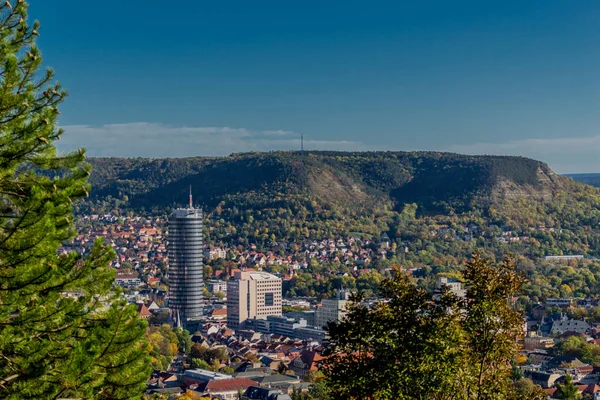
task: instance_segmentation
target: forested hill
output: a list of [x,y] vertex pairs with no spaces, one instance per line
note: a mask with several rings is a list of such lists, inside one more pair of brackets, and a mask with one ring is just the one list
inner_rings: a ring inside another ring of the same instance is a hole
[[600,187],[600,173],[589,173],[585,174],[577,174],[565,175],[570,178],[571,178],[576,181],[579,182],[596,187]]
[[[374,262],[374,268],[382,272],[392,263],[415,269],[430,287],[437,273],[453,273],[476,249],[488,257],[499,259],[511,253],[531,283],[526,290],[533,296],[564,296],[600,293],[600,263],[595,261],[600,255],[600,190],[553,173],[545,164],[530,159],[513,157],[469,156],[441,153],[378,152],[360,153],[310,152],[302,156],[297,152],[242,153],[220,158],[153,159],[91,159],[94,168],[91,178],[92,188],[88,201],[78,204],[78,211],[85,213],[158,213],[165,216],[172,207],[187,205],[189,185],[193,186],[195,203],[204,206],[207,244],[249,247],[254,244],[258,251],[283,251],[277,243],[287,243],[296,250],[300,244],[315,240],[353,237],[370,238],[375,247],[386,235],[392,240],[386,258]],[[346,264],[323,262],[298,278],[304,282],[293,282],[297,292],[307,295],[339,287],[336,273],[352,273]],[[584,254],[589,257],[580,263],[587,268],[556,265],[543,259],[546,255]],[[311,274],[320,274],[322,280],[316,283]],[[301,257],[294,249],[290,254]]]
[[399,209],[405,204],[416,203],[421,213],[451,213],[467,211],[505,197],[524,197],[547,198],[564,189],[566,179],[556,175],[543,163],[522,157],[470,156],[446,153],[418,152],[378,152],[360,153],[338,152],[308,152],[303,156],[297,152],[274,152],[270,153],[246,153],[217,158],[149,159],[90,158],[93,169],[91,180],[93,187],[91,194],[93,200],[117,199],[122,207],[136,209],[165,209],[186,204],[190,184],[193,188],[195,201],[209,209],[218,205],[254,208],[288,207],[298,201],[309,208],[373,210],[382,206]]

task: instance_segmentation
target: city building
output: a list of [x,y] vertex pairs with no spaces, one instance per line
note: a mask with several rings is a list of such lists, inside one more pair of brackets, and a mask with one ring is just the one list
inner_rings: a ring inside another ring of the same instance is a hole
[[540,350],[540,349],[544,350],[553,347],[555,343],[553,338],[538,336],[536,332],[529,331],[524,339],[524,349],[527,350]]
[[176,325],[182,326],[187,329],[195,329],[196,322],[202,315],[203,264],[202,209],[193,208],[191,194],[189,208],[176,209],[169,220],[168,253],[169,269],[168,273],[169,281],[169,306],[172,318]]
[[553,321],[550,331],[551,335],[559,335],[563,334],[567,332],[582,333],[586,333],[592,328],[586,321],[570,319],[564,314],[560,320]]
[[310,326],[315,326],[315,311],[311,310],[306,310],[308,311],[294,311],[285,313],[284,316],[288,318],[292,318],[296,320],[301,320],[303,319],[307,321],[307,325]]
[[302,320],[298,321],[292,318],[287,318],[282,316],[272,315],[264,317],[257,317],[247,320],[245,327],[247,329],[252,329],[255,331],[262,333],[275,334],[285,336],[291,338],[296,338],[295,330],[302,327],[307,327],[307,320]]
[[272,315],[265,317],[257,317],[245,320],[244,329],[264,334],[269,334],[280,335],[291,339],[312,340],[321,343],[325,342],[327,331],[309,325],[305,319],[297,319]]
[[462,283],[458,281],[444,277],[438,277],[437,281],[437,285],[434,296],[437,298],[440,296],[442,288],[444,287],[448,288],[450,292],[459,298],[466,298],[466,290],[462,287]]
[[280,389],[265,388],[257,386],[251,386],[245,391],[241,397],[242,400],[291,400],[291,397],[287,393],[283,393]]
[[524,376],[532,380],[534,384],[538,385],[545,389],[551,388],[558,379],[563,376],[560,374],[548,372],[529,371],[525,370]]
[[234,278],[227,282],[227,324],[230,329],[237,329],[243,328],[244,321],[257,317],[266,317],[270,315],[282,316],[282,280],[274,275],[265,272],[243,271],[235,271]]
[[186,369],[183,375],[183,379],[186,385],[190,385],[196,383],[212,381],[219,380],[227,380],[233,377],[230,375],[202,369]]
[[225,281],[214,280],[208,281],[206,285],[209,292],[216,294],[217,292],[221,292],[224,294],[228,293],[227,292],[227,282]]
[[117,274],[115,278],[115,283],[119,286],[126,288],[132,288],[137,287],[141,285],[141,281],[137,273],[131,273],[129,274]]
[[327,338],[327,331],[319,328],[307,326],[308,327],[299,327],[295,328],[294,333],[294,338],[302,340],[313,340],[323,344]]
[[319,363],[324,359],[319,353],[312,351],[305,350],[297,357],[290,363],[289,368],[291,368],[295,375],[299,376],[301,379],[305,379],[309,373],[314,372],[318,370]]
[[570,307],[573,302],[573,299],[567,298],[548,298],[546,301],[546,305],[551,307],[552,306],[566,307]]
[[321,307],[318,308],[315,313],[315,327],[322,328],[329,322],[336,322],[341,320],[346,314],[346,308],[349,297],[349,293],[343,289],[337,291],[336,297],[332,299],[323,299],[321,302]]

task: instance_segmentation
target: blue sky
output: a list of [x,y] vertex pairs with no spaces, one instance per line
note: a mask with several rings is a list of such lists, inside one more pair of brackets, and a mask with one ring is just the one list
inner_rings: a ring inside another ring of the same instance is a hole
[[482,154],[520,154],[548,162],[558,172],[600,172],[600,77],[600,4],[597,0],[381,1],[278,1],[130,0],[110,3],[75,0],[30,0],[30,17],[42,21],[40,44],[47,64],[71,94],[61,108],[61,124],[66,130],[60,148],[87,147],[89,155],[172,157],[199,155],[222,155],[237,151],[299,148],[299,135],[303,132],[307,149],[374,150],[438,150]]

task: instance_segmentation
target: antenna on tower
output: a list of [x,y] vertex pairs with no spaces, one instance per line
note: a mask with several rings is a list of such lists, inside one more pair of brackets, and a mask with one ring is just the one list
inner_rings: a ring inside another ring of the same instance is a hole
[[189,200],[189,208],[192,209],[193,207],[192,190],[192,185],[190,185]]
[[301,133],[301,156],[304,156],[304,150],[303,137],[303,133]]

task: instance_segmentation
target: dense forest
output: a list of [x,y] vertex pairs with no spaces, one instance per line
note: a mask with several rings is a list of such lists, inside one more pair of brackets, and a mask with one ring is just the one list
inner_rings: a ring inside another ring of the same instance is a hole
[[[245,247],[253,243],[259,251],[278,250],[274,243],[290,243],[352,236],[371,239],[377,247],[383,234],[388,236],[391,245],[383,259],[369,266],[372,274],[358,276],[353,265],[311,263],[309,270],[298,274],[293,282],[296,295],[310,295],[333,291],[341,278],[348,287],[361,286],[361,280],[379,281],[391,264],[398,264],[408,269],[427,286],[431,287],[437,274],[453,274],[477,248],[487,257],[498,260],[509,254],[515,256],[517,265],[528,275],[527,294],[536,297],[600,294],[600,264],[596,259],[600,254],[600,190],[556,174],[545,163],[521,157],[479,156],[424,152],[380,152],[358,153],[330,152],[274,152],[237,154],[218,158],[152,159],[89,159],[93,167],[91,196],[78,206],[80,213],[140,213],[167,215],[172,208],[186,204],[190,184],[193,188],[195,202],[206,210],[207,243]],[[557,264],[544,260],[545,256],[583,254],[586,259]]]

